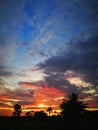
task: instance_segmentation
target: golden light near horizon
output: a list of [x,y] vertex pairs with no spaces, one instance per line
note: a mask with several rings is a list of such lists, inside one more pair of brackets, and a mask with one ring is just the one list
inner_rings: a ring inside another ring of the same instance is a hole
[[37,107],[42,108],[47,108],[48,106],[49,105],[42,104],[38,104]]
[[2,109],[6,110],[10,110],[13,111],[13,108],[5,107],[5,108],[0,106],[0,110],[4,110]]
[[98,108],[85,108],[86,110],[91,111],[98,111]]

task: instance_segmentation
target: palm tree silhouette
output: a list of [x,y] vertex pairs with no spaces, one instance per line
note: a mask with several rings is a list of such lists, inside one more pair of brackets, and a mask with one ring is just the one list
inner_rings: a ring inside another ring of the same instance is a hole
[[68,101],[64,100],[61,104],[60,107],[62,111],[61,110],[61,114],[63,117],[68,119],[69,118],[73,119],[77,119],[85,112],[85,108],[88,108],[85,106],[87,105],[83,103],[83,100],[82,102],[80,98],[79,100],[79,95],[74,93],[73,92],[70,96],[69,94],[69,100]]
[[52,113],[52,109],[53,108],[49,107],[48,106],[47,111],[50,117],[50,115],[51,111]]

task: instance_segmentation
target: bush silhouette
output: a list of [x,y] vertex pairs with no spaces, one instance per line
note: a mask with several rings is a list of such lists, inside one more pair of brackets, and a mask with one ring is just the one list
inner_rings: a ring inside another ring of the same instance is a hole
[[34,114],[34,118],[39,120],[40,119],[46,119],[47,118],[47,114],[43,111],[42,110],[40,111],[36,111]]

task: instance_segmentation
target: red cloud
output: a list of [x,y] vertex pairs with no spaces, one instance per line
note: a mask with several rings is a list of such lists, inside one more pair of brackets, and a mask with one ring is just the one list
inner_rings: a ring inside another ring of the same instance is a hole
[[42,104],[40,105],[45,106],[47,107],[50,106],[53,107],[51,106],[58,107],[59,106],[62,100],[61,99],[65,96],[65,92],[64,92],[59,89],[52,86],[53,87],[49,87],[46,85],[43,87],[41,87],[35,91],[34,92],[34,99],[37,105],[37,106],[41,106],[38,104]]
[[33,90],[32,106],[33,107],[39,107],[43,108],[41,107],[45,108],[49,106],[54,107],[59,107],[60,103],[61,103],[62,99],[65,95],[66,93],[62,91],[58,88],[56,88],[53,86],[43,85],[45,86],[35,85],[32,83],[24,82],[20,82],[19,85],[21,85],[23,87],[29,88]]

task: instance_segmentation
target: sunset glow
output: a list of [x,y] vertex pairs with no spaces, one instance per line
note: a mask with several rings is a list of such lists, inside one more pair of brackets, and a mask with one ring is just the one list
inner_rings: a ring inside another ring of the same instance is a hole
[[12,115],[13,110],[13,106],[17,103],[21,105],[22,109],[22,116],[28,111],[37,111],[42,110],[46,111],[47,107],[52,107],[54,111],[60,111],[59,107],[62,101],[65,96],[67,100],[68,95],[75,92],[83,96],[84,100],[89,106],[89,110],[91,109],[93,110],[98,108],[98,24],[97,1],[90,0],[8,0],[0,0],[0,115]]

